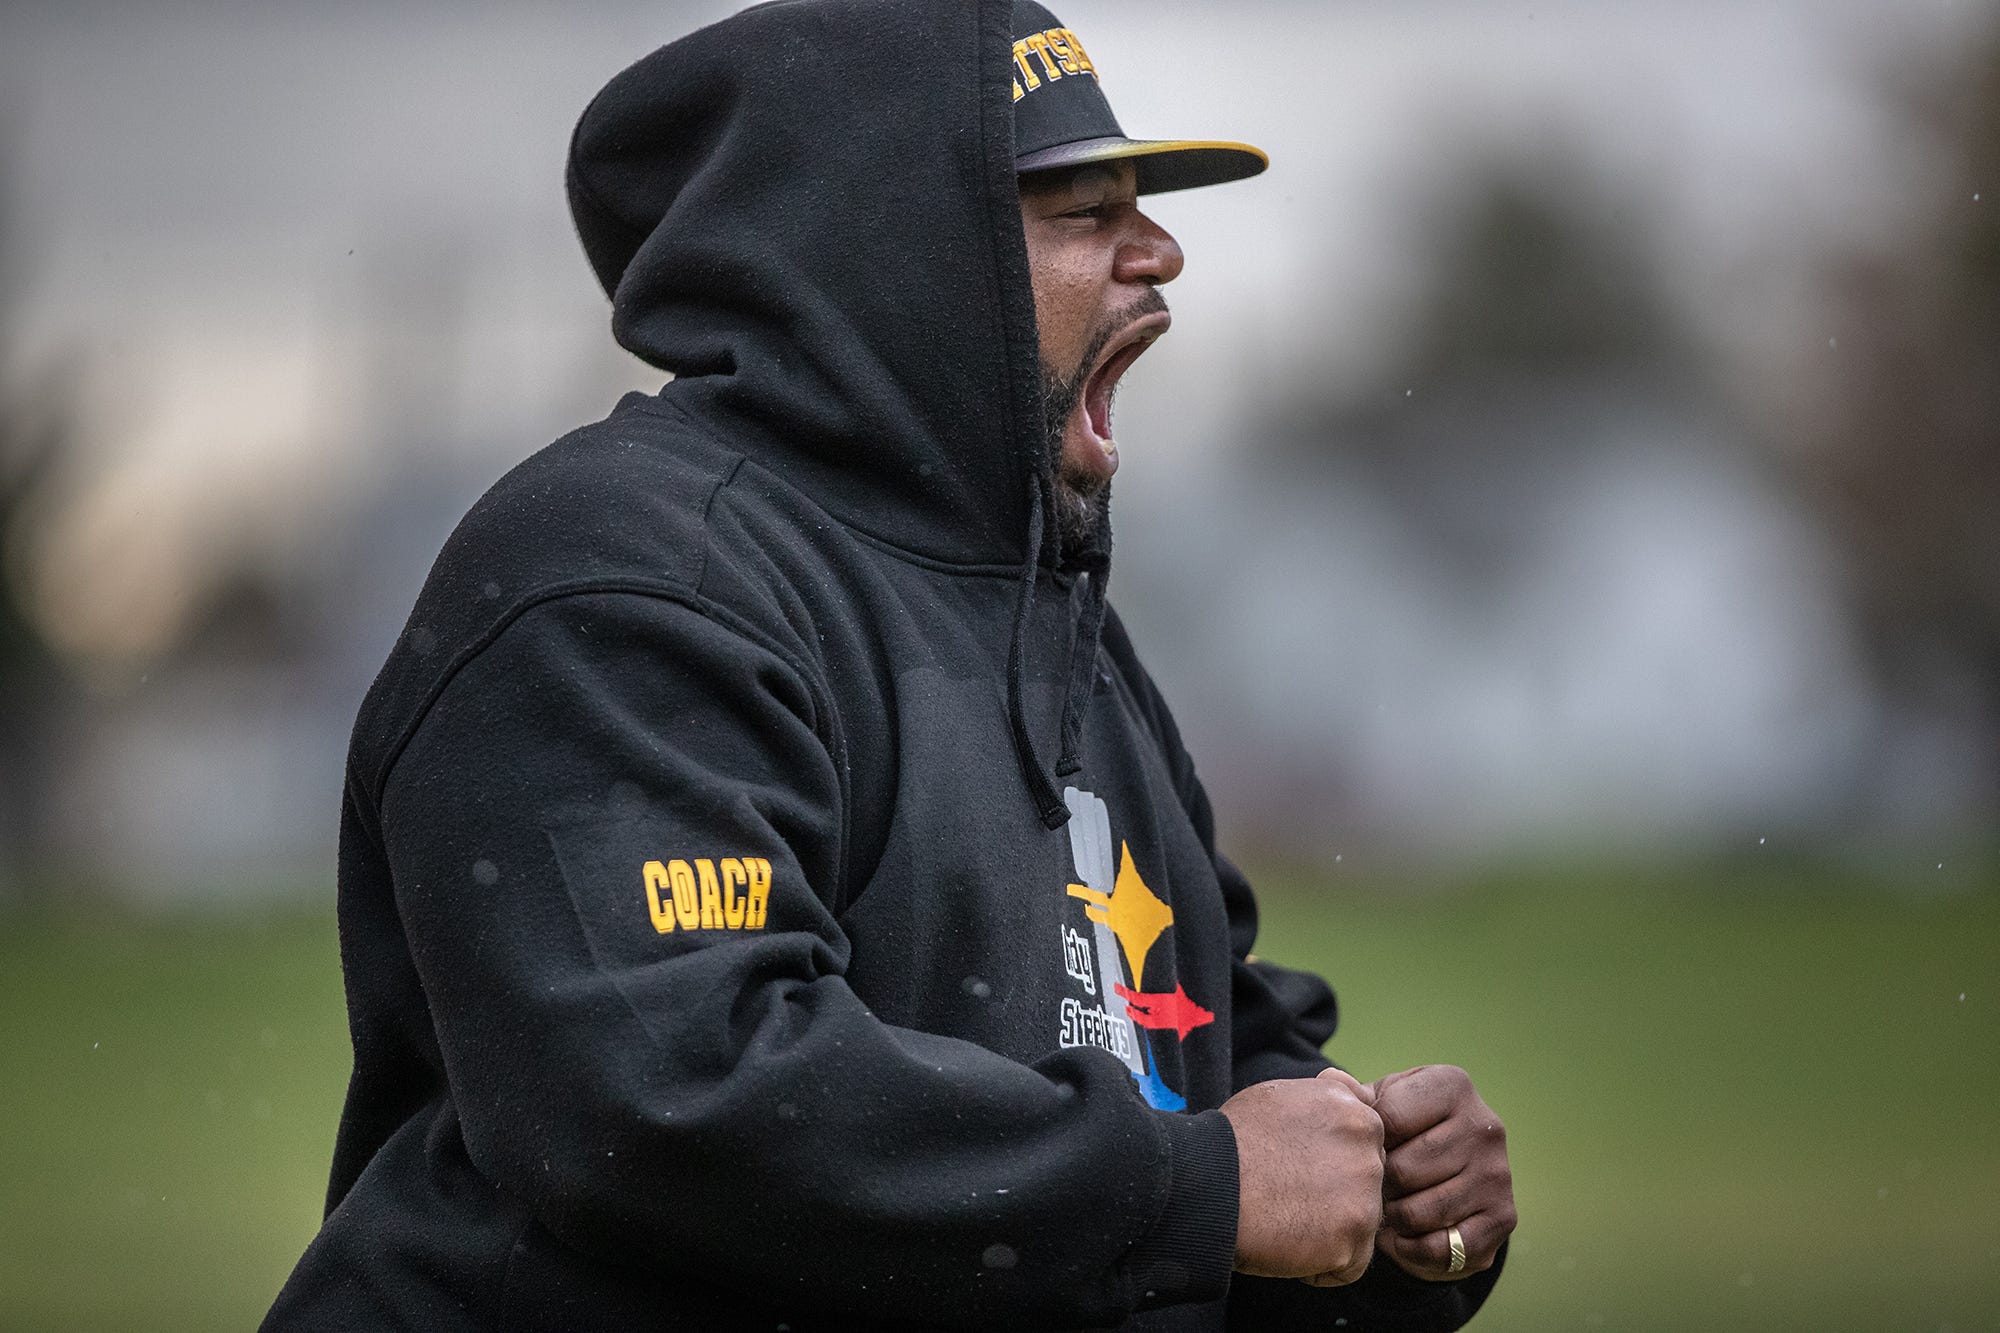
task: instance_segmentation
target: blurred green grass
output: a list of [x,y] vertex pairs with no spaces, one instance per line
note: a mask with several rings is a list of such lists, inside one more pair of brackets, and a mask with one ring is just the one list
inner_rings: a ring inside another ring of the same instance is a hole
[[[1490,1330],[2000,1330],[2000,886],[1993,879],[1930,895],[1811,871],[1526,870],[1427,894],[1269,877],[1260,953],[1334,978],[1344,1019],[1330,1052],[1363,1078],[1426,1060],[1465,1064],[1509,1125],[1522,1217],[1506,1278],[1475,1327]],[[154,916],[105,906],[0,920],[0,1327],[202,1329],[253,1326],[314,1230],[348,1061],[333,926],[325,916]]]
[[1267,887],[1261,953],[1321,969],[1339,986],[1343,1023],[1328,1052],[1364,1079],[1421,1061],[1462,1064],[1507,1123],[1521,1218],[1504,1279],[1474,1327],[1493,1330],[2000,1330],[2000,896],[1991,877],[1949,895],[1917,894],[1803,868],[1526,872],[1419,899]]

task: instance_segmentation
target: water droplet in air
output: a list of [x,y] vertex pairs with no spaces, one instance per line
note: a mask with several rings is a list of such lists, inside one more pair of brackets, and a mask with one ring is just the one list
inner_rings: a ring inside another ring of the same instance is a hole
[[981,1257],[983,1266],[990,1269],[1010,1269],[1016,1266],[1018,1259],[1016,1252],[1008,1245],[996,1243],[986,1248]]
[[493,887],[501,876],[497,867],[491,860],[481,859],[472,864],[472,876],[478,884],[484,887]]
[[977,999],[987,999],[992,993],[992,987],[981,978],[974,976],[967,976],[962,983],[962,989],[969,995]]
[[1761,846],[1766,845],[1767,839],[1760,836],[1757,843]]
[[502,590],[499,584],[493,581],[487,581],[482,588],[482,594],[487,600],[497,599],[500,595]]

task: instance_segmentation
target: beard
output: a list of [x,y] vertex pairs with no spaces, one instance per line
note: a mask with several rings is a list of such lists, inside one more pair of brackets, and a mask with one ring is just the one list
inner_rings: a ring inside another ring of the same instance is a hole
[[1105,480],[1070,465],[1065,457],[1064,442],[1067,421],[1078,405],[1090,369],[1105,340],[1101,338],[1070,377],[1061,377],[1043,366],[1044,431],[1048,455],[1054,462],[1055,522],[1061,555],[1070,558],[1088,546],[1103,525]]
[[1124,329],[1141,316],[1167,310],[1167,303],[1157,289],[1151,289],[1098,329],[1070,374],[1061,375],[1044,363],[1042,367],[1043,417],[1046,456],[1053,460],[1056,527],[1061,555],[1070,557],[1089,547],[1106,523],[1108,479],[1069,464],[1064,446],[1067,423],[1080,402],[1090,375],[1105,347]]

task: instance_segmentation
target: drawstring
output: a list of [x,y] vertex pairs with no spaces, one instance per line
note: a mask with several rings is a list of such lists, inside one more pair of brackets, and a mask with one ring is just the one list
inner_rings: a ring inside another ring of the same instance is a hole
[[1009,713],[1017,760],[1043,823],[1051,830],[1062,827],[1070,815],[1052,776],[1044,769],[1029,730],[1024,703],[1026,676],[1026,640],[1035,602],[1048,510],[1053,507],[1049,479],[1037,468],[1031,482],[1028,544],[1018,593],[1014,628],[1010,644],[1008,671]]
[[1094,683],[1095,664],[1105,611],[1109,561],[1108,515],[1100,509],[1097,541],[1070,563],[1087,579],[1086,603],[1074,635],[1062,717],[1060,754],[1053,774],[1044,766],[1028,725],[1025,706],[1028,634],[1037,597],[1041,561],[1049,534],[1048,515],[1054,507],[1053,480],[1038,468],[1031,482],[1027,554],[1023,564],[1008,662],[1009,719],[1018,763],[1042,822],[1050,831],[1062,827],[1071,816],[1056,780],[1078,772],[1083,715]]
[[1095,684],[1096,660],[1105,613],[1110,557],[1110,535],[1107,493],[1100,497],[1096,533],[1092,544],[1072,562],[1087,582],[1087,600],[1074,636],[1062,726],[1062,747],[1056,768],[1057,775],[1067,777],[1082,768],[1078,757],[1084,713]]

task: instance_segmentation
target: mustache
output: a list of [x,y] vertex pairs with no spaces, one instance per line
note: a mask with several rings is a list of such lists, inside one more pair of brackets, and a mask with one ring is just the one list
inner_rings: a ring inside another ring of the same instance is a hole
[[1126,307],[1107,318],[1096,331],[1075,366],[1068,375],[1049,377],[1059,384],[1080,392],[1082,383],[1108,344],[1135,321],[1152,314],[1168,313],[1169,307],[1164,296],[1157,287],[1149,287]]

